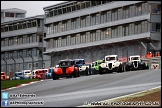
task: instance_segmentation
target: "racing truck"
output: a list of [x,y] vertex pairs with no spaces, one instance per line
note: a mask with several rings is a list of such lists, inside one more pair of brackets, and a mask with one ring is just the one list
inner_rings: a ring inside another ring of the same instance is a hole
[[5,72],[1,72],[1,80],[9,80],[10,78]]
[[61,77],[66,77],[67,78],[72,77],[77,78],[75,77],[80,77],[79,68],[76,64],[74,60],[70,59],[63,59],[65,60],[60,60],[59,63],[58,67],[53,68],[52,77],[53,80],[59,79]]
[[149,65],[144,61],[141,60],[140,55],[132,55],[134,56],[129,56],[128,60],[129,60],[126,64],[125,66],[127,67],[125,67],[126,71],[130,71],[144,69],[149,69]]
[[103,63],[100,64],[99,69],[99,73],[100,75],[104,73],[120,72],[124,72],[125,70],[125,63],[121,62],[118,60],[118,56],[116,55],[108,55],[104,57]]
[[103,64],[103,60],[97,60],[96,62],[95,60],[94,66],[91,68],[93,73],[91,74],[95,75],[93,74],[98,74],[99,72],[99,67],[102,62]]
[[89,65],[91,64],[83,64],[83,65],[79,67],[80,76],[81,75],[87,75],[85,76],[91,75],[91,72],[89,70]]
[[11,78],[13,79],[11,80],[17,80],[24,79],[28,79],[29,77],[23,74],[25,73],[21,72],[15,72],[15,76]]

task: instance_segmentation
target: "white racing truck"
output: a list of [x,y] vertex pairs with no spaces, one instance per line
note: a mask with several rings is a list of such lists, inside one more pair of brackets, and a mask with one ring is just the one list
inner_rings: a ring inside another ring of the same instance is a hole
[[79,68],[80,75],[87,75],[85,76],[91,75],[91,72],[89,70],[89,65],[91,64],[84,64],[80,67]]
[[105,57],[103,63],[100,64],[99,69],[99,73],[100,75],[105,73],[120,72],[124,72],[125,70],[125,64],[124,63],[119,61],[118,58],[118,56],[116,55],[108,55],[106,56]]
[[125,67],[126,71],[136,70],[145,69],[149,69],[149,65],[144,61],[142,61],[142,58],[141,60],[140,55],[132,55],[134,56],[129,56],[129,60],[126,64]]

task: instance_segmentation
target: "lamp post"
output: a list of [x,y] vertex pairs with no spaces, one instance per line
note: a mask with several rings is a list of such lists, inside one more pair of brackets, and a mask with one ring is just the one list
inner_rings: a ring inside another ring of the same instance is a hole
[[30,53],[29,55],[32,59],[32,71],[33,69],[33,58]]
[[6,74],[7,72],[7,61],[3,58],[1,58],[5,61],[6,65]]
[[11,59],[13,59],[14,63],[14,69],[13,69],[15,73],[16,66],[16,62],[14,58],[12,56]]
[[19,55],[23,60],[23,71],[24,69],[24,58],[20,55]]

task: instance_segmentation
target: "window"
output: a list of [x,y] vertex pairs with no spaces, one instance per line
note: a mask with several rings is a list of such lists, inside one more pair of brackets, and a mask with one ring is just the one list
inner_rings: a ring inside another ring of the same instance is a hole
[[5,38],[5,46],[8,46],[8,38]]
[[24,37],[20,36],[20,44],[23,44],[23,38]]
[[[58,15],[62,14],[62,8],[59,8],[58,11]],[[54,10],[54,16],[56,14],[57,16],[57,9],[56,12]]]
[[80,28],[80,18],[77,18],[76,23],[76,29]]
[[24,18],[25,17],[23,13],[16,13],[16,17],[19,18]]
[[107,14],[107,22],[110,22],[111,20],[111,11],[108,11]]
[[102,40],[101,39],[101,32],[102,31],[98,30],[96,32],[96,41]]
[[28,21],[27,24],[28,28],[31,28],[32,26],[31,22]]
[[9,31],[13,31],[13,25],[9,25]]
[[22,22],[23,29],[26,29],[27,27],[27,25],[25,21],[23,24]]
[[8,32],[9,30],[9,28],[7,24],[4,29],[5,29],[5,32]]
[[118,30],[117,34],[118,32],[118,37],[122,37],[123,35],[123,27],[122,26],[118,26]]
[[92,42],[96,41],[96,31],[91,31],[90,33]]
[[18,23],[18,29],[22,29],[22,24],[20,23]]
[[105,12],[101,12],[101,23],[105,23],[106,21],[106,12],[104,11]]
[[80,4],[82,2],[77,2],[76,6],[76,10],[80,10],[81,9]]
[[17,37],[14,37],[14,45],[17,45]]
[[142,14],[142,4],[137,4],[137,16],[143,15]]
[[37,40],[37,35],[36,34],[32,34],[33,40],[33,42],[36,42]]
[[135,33],[135,26],[133,22],[132,25],[131,34],[134,35]]
[[67,36],[67,44],[65,45],[69,46],[70,44],[70,36]]
[[129,17],[134,17],[135,15],[135,6],[133,5],[131,6],[130,7],[130,12]]
[[91,5],[94,6],[96,6],[96,1],[91,1]]
[[112,12],[112,19],[111,17],[112,21],[115,21],[115,10],[110,11]]
[[84,16],[80,18],[81,20],[81,27],[85,27],[86,22],[84,21],[86,21],[86,17]]
[[32,27],[36,27],[36,20],[33,20],[32,23]]
[[54,10],[51,10],[49,13],[50,17],[54,16],[53,13]]
[[91,7],[90,6],[90,1],[85,1],[86,7],[87,8]]
[[98,14],[100,13],[96,14],[96,24],[100,24],[100,14]]
[[71,12],[71,6],[68,6],[67,8],[67,12]]
[[122,8],[118,9],[118,20],[121,20],[122,18],[122,9],[120,9]]
[[90,42],[91,41],[90,38],[90,32],[86,32],[86,42]]
[[85,20],[86,27],[90,26],[90,16],[86,16],[86,20],[85,18],[86,22]]
[[81,9],[82,9],[86,8],[85,3],[83,0],[80,5],[81,5]]
[[112,35],[111,30],[111,28],[108,28],[105,32],[105,38],[107,39],[111,39],[112,37],[111,33]]
[[115,21],[118,20],[118,9],[115,9],[115,14],[114,12],[115,16],[114,14],[115,18]]
[[138,26],[136,22],[135,24],[135,28],[134,31],[135,29],[135,34],[138,34],[138,28],[137,30]]
[[77,34],[76,37],[76,44],[80,44],[80,34]]
[[75,11],[76,9],[75,5],[72,5],[72,11]]
[[74,45],[75,43],[75,36],[77,35],[73,34],[75,35],[71,35],[71,45]]
[[62,47],[65,47],[66,45],[66,37],[65,35],[62,39]]
[[33,58],[35,56],[37,56],[37,52],[36,48],[33,48],[32,50],[32,54]]
[[22,54],[24,58],[27,57],[27,53],[26,52],[28,51],[24,50],[23,50]]
[[128,11],[130,11],[128,6],[126,7],[124,7],[124,18],[129,18],[130,14],[129,16],[130,12]]
[[17,52],[18,51],[14,51],[13,54],[13,58],[16,59],[18,58],[17,55],[18,57]]
[[96,24],[96,14],[92,14],[94,15],[91,15],[91,26]]
[[6,12],[5,13],[5,17],[10,17],[10,13]]
[[23,38],[23,44],[26,44],[26,39],[27,41],[26,36],[27,35],[24,35]]
[[139,22],[138,25],[138,34],[140,34],[142,30],[141,27],[141,22]]
[[4,17],[4,13],[2,11],[1,13],[1,17]]
[[63,10],[63,14],[66,13],[67,13],[66,6],[64,6]]
[[129,24],[129,35],[132,35],[132,24]]
[[[68,20],[67,23],[67,30],[71,30],[71,20]],[[65,30],[66,30],[66,29],[65,28]]]
[[1,26],[1,32],[4,32],[4,28],[5,27]]
[[10,17],[14,17],[14,13],[10,13]]
[[101,29],[101,40],[105,40],[105,38],[106,32],[105,34],[106,29]]
[[[54,16],[58,15],[58,10],[56,9],[54,9]],[[59,14],[62,14],[62,9],[60,10],[59,8]],[[50,13],[51,16],[49,17],[53,16],[53,11],[51,12]]]

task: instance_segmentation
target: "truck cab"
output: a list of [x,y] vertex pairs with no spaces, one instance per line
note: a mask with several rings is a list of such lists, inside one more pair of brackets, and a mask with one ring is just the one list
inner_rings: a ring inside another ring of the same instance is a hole
[[124,72],[125,70],[125,66],[123,62],[121,62],[118,60],[118,56],[116,55],[107,55],[106,57],[105,55],[104,62],[100,64],[99,69],[99,74],[107,73],[118,72]]

